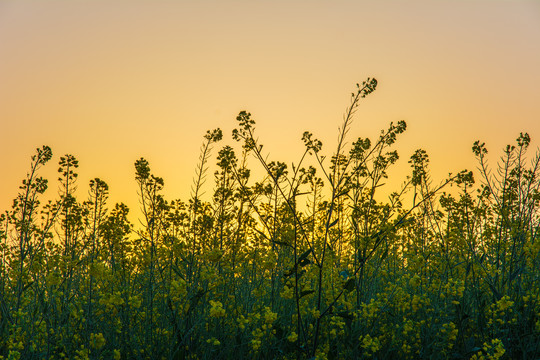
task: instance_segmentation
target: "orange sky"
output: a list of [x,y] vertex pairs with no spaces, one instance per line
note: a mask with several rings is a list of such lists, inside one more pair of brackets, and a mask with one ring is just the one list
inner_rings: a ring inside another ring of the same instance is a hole
[[[61,1],[0,1],[0,211],[9,208],[36,147],[46,144],[53,148],[54,158],[43,173],[52,181],[48,194],[57,192],[56,167],[60,156],[70,152],[80,160],[79,196],[84,199],[89,179],[99,176],[110,185],[111,202],[124,201],[132,208],[137,207],[133,162],[142,156],[149,160],[153,172],[165,179],[166,197],[187,199],[204,132],[221,126],[229,143],[237,112],[248,109],[258,122],[258,134],[272,160],[297,161],[302,151],[301,134],[308,129],[323,141],[327,155],[331,155],[342,116],[355,84],[370,76],[379,79],[379,89],[367,98],[358,112],[349,139],[360,136],[375,137],[390,121],[407,120],[408,129],[396,146],[402,158],[393,174],[397,185],[408,169],[407,159],[420,146],[428,151],[435,180],[441,180],[447,173],[477,166],[470,148],[475,139],[482,139],[494,156],[521,131],[530,132],[535,150],[540,134],[540,1],[299,1]],[[212,191],[211,181],[207,183],[207,197]]]

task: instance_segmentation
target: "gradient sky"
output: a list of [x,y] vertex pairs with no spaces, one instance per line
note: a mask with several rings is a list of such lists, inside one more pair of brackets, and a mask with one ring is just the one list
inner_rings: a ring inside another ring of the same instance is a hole
[[[123,201],[133,208],[137,207],[133,162],[142,156],[149,160],[153,173],[164,178],[167,198],[188,198],[203,136],[208,129],[223,128],[228,144],[238,111],[249,110],[258,123],[257,130],[270,160],[297,161],[303,149],[301,134],[307,129],[323,141],[326,154],[332,155],[342,117],[356,83],[373,76],[380,81],[377,91],[365,99],[356,116],[349,138],[375,136],[392,121],[406,120],[409,128],[397,144],[401,159],[393,173],[394,189],[409,171],[407,160],[416,148],[424,148],[430,155],[434,181],[440,181],[449,173],[477,166],[470,147],[477,138],[486,142],[495,162],[505,144],[513,142],[521,130],[530,133],[535,151],[540,134],[540,1],[324,1],[278,0],[220,1],[0,1],[0,211],[8,209],[30,164],[30,157],[43,143],[53,147],[54,158],[42,173],[52,181],[48,194],[57,193],[56,172],[59,157],[69,152],[79,158],[79,197],[84,200],[89,180],[98,176],[110,184],[111,202]],[[213,186],[207,182],[207,199]]]

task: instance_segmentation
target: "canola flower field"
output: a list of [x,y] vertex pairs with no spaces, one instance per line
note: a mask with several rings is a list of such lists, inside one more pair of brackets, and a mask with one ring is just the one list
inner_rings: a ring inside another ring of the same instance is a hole
[[[166,200],[162,194],[165,180],[153,174],[145,158],[135,161],[135,175],[140,201],[140,224],[130,223],[126,204],[108,204],[109,187],[102,179],[91,180],[85,199],[76,195],[78,160],[67,154],[58,163],[60,193],[56,201],[40,201],[50,184],[39,172],[52,159],[52,150],[47,146],[37,149],[11,209],[0,215],[0,359],[462,359],[540,359],[540,245],[539,222],[540,155],[528,157],[529,134],[520,134],[515,143],[504,149],[500,162],[491,168],[487,162],[487,148],[479,141],[471,148],[478,161],[478,171],[462,171],[435,185],[430,177],[428,153],[418,149],[409,160],[411,171],[402,188],[381,202],[376,195],[387,176],[387,171],[399,158],[394,144],[407,127],[404,121],[389,125],[375,141],[360,138],[346,142],[356,108],[378,86],[375,78],[358,85],[339,129],[338,146],[325,158],[322,143],[307,132],[302,135],[305,151],[294,166],[269,160],[255,134],[255,122],[248,112],[240,112],[232,136],[239,148],[217,147],[224,134],[218,128],[205,134],[190,200]],[[263,167],[266,177],[252,180],[250,168]],[[202,201],[204,189],[212,188],[209,201]],[[215,173],[208,175],[208,164],[217,164]]]

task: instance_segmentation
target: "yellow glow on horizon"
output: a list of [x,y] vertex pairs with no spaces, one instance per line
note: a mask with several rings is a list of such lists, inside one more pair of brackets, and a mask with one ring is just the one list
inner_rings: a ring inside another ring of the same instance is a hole
[[[47,143],[53,150],[54,158],[44,171],[50,182],[49,193],[56,193],[56,164],[60,156],[70,152],[80,160],[79,197],[84,199],[89,180],[98,176],[110,185],[111,203],[125,201],[134,212],[137,206],[133,164],[141,155],[149,160],[153,173],[164,178],[167,198],[188,198],[200,146],[205,130],[222,127],[228,143],[237,112],[247,109],[258,122],[257,132],[271,159],[295,163],[302,150],[301,135],[307,129],[323,141],[326,155],[332,155],[338,130],[354,84],[372,76],[379,80],[379,88],[364,101],[358,112],[348,141],[360,136],[373,138],[392,121],[407,120],[408,130],[396,144],[401,159],[391,176],[397,177],[395,188],[409,170],[407,160],[416,148],[427,149],[436,182],[449,173],[477,167],[470,149],[476,139],[485,140],[495,161],[504,145],[513,142],[521,130],[530,132],[535,150],[540,134],[540,108],[538,104],[540,76],[540,3],[532,1],[437,1],[378,2],[366,1],[303,1],[293,2],[213,1],[190,3],[181,1],[49,2],[12,1],[0,3],[0,146],[3,176],[0,184],[0,212],[9,208],[35,148]],[[212,174],[208,173],[207,196],[212,191]]]

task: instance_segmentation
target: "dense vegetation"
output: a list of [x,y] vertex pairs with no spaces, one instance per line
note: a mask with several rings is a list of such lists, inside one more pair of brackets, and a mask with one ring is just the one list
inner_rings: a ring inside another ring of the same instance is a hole
[[[75,197],[78,162],[72,154],[61,157],[59,168],[59,199],[41,204],[39,200],[49,185],[38,172],[53,156],[49,146],[38,149],[11,209],[0,217],[0,359],[385,359],[540,359],[540,314],[539,155],[530,162],[525,156],[531,138],[521,133],[515,145],[507,147],[492,175],[486,159],[487,147],[477,141],[472,149],[479,162],[476,184],[471,171],[463,171],[434,186],[429,177],[427,152],[418,149],[410,159],[411,171],[400,190],[381,203],[376,195],[387,176],[387,169],[399,159],[393,145],[406,128],[405,121],[390,125],[374,142],[362,137],[347,146],[346,137],[359,101],[377,88],[375,78],[358,85],[340,128],[337,148],[330,158],[323,157],[322,144],[307,131],[302,137],[306,149],[299,162],[291,167],[282,162],[268,162],[255,133],[255,122],[247,112],[240,112],[232,137],[238,141],[238,150],[228,146],[219,149],[211,201],[201,200],[212,148],[222,139],[222,130],[209,131],[204,138],[190,201],[166,200],[162,194],[164,179],[153,175],[146,159],[136,160],[135,169],[142,214],[139,225],[130,224],[125,204],[107,205],[108,185],[101,179],[90,181],[87,201]],[[250,178],[249,160],[265,168],[266,177],[257,183]]]

